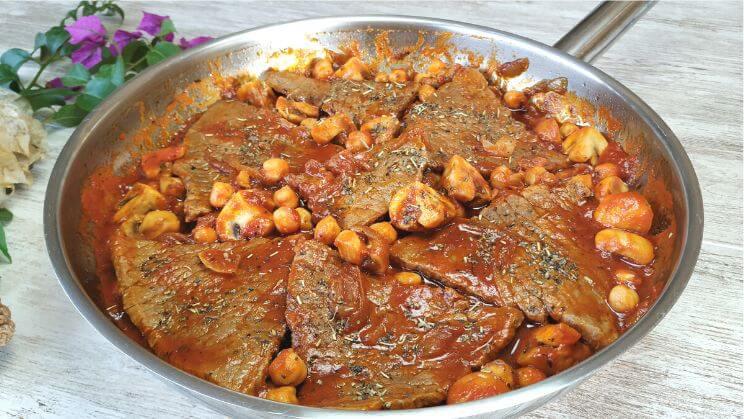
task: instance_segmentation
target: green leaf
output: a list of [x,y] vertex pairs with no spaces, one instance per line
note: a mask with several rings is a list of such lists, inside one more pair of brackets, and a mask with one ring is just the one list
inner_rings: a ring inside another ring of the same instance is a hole
[[110,80],[114,85],[118,87],[124,83],[125,69],[123,58],[117,57],[114,62],[115,63],[110,64],[102,65],[96,74],[96,78],[102,78]]
[[176,31],[175,27],[171,19],[166,19],[162,21],[161,25],[161,29],[157,36],[162,38],[163,37],[171,33],[177,32]]
[[19,93],[28,100],[34,111],[43,108],[59,105],[65,105],[65,97],[75,95],[77,93],[72,90],[64,88],[52,88],[46,89],[41,89],[25,90]]
[[45,46],[46,46],[46,38],[44,33],[40,32],[36,34],[34,44],[34,50],[37,50]]
[[32,58],[31,57],[30,53],[24,50],[17,48],[13,48],[4,52],[0,57],[0,63],[9,65],[15,72],[27,61]]
[[11,220],[12,222],[13,215],[10,210],[9,210],[5,208],[0,208],[0,224],[3,225],[7,225]]
[[19,80],[17,73],[13,69],[12,67],[6,64],[0,64],[0,86],[5,87],[10,87],[12,83],[17,83]]
[[73,87],[82,86],[86,84],[90,79],[90,73],[82,64],[76,63],[70,69],[65,76],[61,78],[63,85],[67,87]]
[[[45,44],[47,51],[48,55],[53,55],[57,53],[69,39],[71,35],[63,28],[58,26],[52,28],[45,33],[45,37],[46,41]],[[66,54],[60,54],[64,56],[69,55],[69,52]]]
[[168,42],[160,42],[151,49],[146,55],[146,60],[149,66],[154,65],[168,58],[177,54],[181,51],[180,47],[172,43]]
[[103,100],[107,96],[116,89],[116,85],[108,78],[98,77],[96,76],[88,82],[82,94],[76,99],[76,105],[85,111],[89,112]]
[[74,127],[80,124],[80,123],[87,114],[88,112],[73,104],[61,106],[59,109],[52,117],[52,121],[57,124],[64,127]]
[[9,253],[4,227],[0,224],[0,253],[6,258],[7,262],[8,263],[12,263],[12,259]]

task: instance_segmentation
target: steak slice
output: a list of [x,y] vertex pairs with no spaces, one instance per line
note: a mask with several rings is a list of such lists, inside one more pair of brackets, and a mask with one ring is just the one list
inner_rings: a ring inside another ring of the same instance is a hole
[[[485,78],[476,68],[459,68],[450,83],[443,84],[427,102],[415,105],[407,114],[405,118],[406,128],[403,135],[418,137],[423,141],[431,155],[433,165],[441,169],[452,156],[458,155],[464,158],[485,175],[500,165],[506,165],[516,170],[541,165],[550,170],[566,167],[569,163],[562,153],[550,149],[547,143],[539,142],[535,136],[525,129],[524,125],[513,118],[510,110],[501,105],[500,100],[489,87]],[[514,146],[512,152],[487,151],[492,147],[505,141],[510,143]]]
[[[286,330],[284,318],[286,281],[293,253],[294,239],[273,240],[259,239],[202,245],[180,244],[174,245],[155,241],[137,240],[118,235],[112,240],[112,256],[125,309],[132,321],[143,334],[154,353],[176,367],[230,389],[254,395],[264,388],[268,365],[278,348]],[[240,261],[237,271],[232,274],[220,274],[208,269],[200,262],[199,253],[209,249],[223,252],[231,259]]]
[[176,161],[173,166],[173,172],[183,180],[186,188],[186,198],[184,202],[185,218],[187,222],[192,221],[202,215],[213,211],[208,201],[212,185],[215,181],[230,182],[241,166],[258,167],[267,159],[273,157],[282,157],[290,163],[290,170],[301,171],[305,162],[311,159],[323,161],[342,149],[335,145],[318,145],[308,137],[306,130],[288,122],[272,111],[237,101],[220,101],[211,106],[187,132],[184,141],[186,152],[183,158]]
[[323,111],[331,115],[338,113],[346,113],[358,126],[370,119],[385,115],[392,115],[400,118],[406,108],[416,100],[417,90],[413,84],[401,85],[393,83],[382,83],[371,81],[355,81],[343,79],[333,79],[329,81],[315,80],[293,72],[268,70],[263,76],[264,81],[277,92],[286,95],[289,99],[307,102],[321,107]]
[[461,219],[440,230],[424,236],[412,235],[399,240],[391,249],[391,258],[405,268],[417,270],[431,278],[496,305],[519,307],[530,320],[543,323],[550,317],[557,321],[562,321],[578,329],[586,341],[596,348],[604,347],[618,337],[617,324],[604,298],[613,285],[611,273],[607,271],[600,255],[594,250],[592,240],[579,238],[587,235],[574,234],[574,229],[583,224],[578,222],[574,210],[580,185],[575,182],[551,191],[543,185],[526,188],[521,195],[511,194],[496,200],[475,219]]
[[[354,154],[341,153],[328,162],[334,172],[314,162],[307,164],[304,173],[286,177],[288,184],[297,189],[308,204],[315,217],[322,217],[331,214],[336,218],[340,226],[344,229],[373,223],[388,213],[389,202],[396,190],[414,181],[421,179],[428,162],[427,153],[422,146],[413,143],[395,147],[392,142],[375,146],[370,151]],[[351,160],[346,163],[339,161],[343,159]]]
[[374,277],[363,272],[356,266],[343,262],[335,251],[312,239],[297,246],[288,282],[286,319],[292,333],[292,343],[295,350],[308,364],[308,376],[299,391],[299,400],[304,405],[357,409],[400,409],[435,405],[444,401],[449,387],[456,379],[489,361],[512,339],[524,316],[517,310],[509,307],[497,308],[464,297],[451,289],[426,285],[403,285],[390,276]]

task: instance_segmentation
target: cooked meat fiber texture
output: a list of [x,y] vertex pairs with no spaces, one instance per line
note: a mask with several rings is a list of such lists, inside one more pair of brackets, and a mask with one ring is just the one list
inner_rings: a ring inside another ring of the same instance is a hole
[[292,333],[292,344],[295,350],[308,364],[309,375],[299,390],[299,401],[305,405],[355,409],[399,409],[428,406],[442,403],[452,382],[489,361],[512,339],[524,316],[519,310],[508,307],[496,308],[464,297],[452,289],[426,285],[402,285],[390,276],[374,277],[362,272],[358,267],[342,261],[334,250],[318,242],[310,240],[297,245],[288,283],[286,320]]
[[263,79],[274,90],[292,100],[308,102],[320,107],[326,114],[346,113],[358,126],[367,121],[376,117],[387,115],[393,115],[400,118],[404,110],[416,100],[417,90],[414,85],[399,85],[392,83],[382,83],[371,81],[354,81],[342,79],[334,79],[330,81],[315,80],[298,74],[286,71],[271,71],[264,72]]
[[[293,253],[294,239],[256,239],[204,245],[180,244],[173,245],[156,241],[138,240],[117,235],[112,242],[112,255],[125,310],[133,322],[145,336],[149,345],[157,355],[176,367],[230,389],[256,396],[264,387],[268,366],[277,350],[286,331],[284,317],[286,294],[286,282]],[[199,253],[208,249],[222,251],[227,258],[240,261],[238,270],[232,274],[219,274],[208,269],[200,262]]]
[[[403,135],[422,140],[431,156],[431,165],[441,169],[453,155],[458,155],[464,158],[485,175],[500,165],[507,165],[513,169],[528,168],[539,165],[551,170],[566,167],[568,163],[566,157],[559,152],[550,150],[545,143],[538,142],[536,136],[525,129],[524,125],[513,118],[509,109],[505,108],[492,90],[481,72],[472,68],[460,68],[456,72],[452,80],[439,88],[429,101],[415,105],[406,115],[405,120],[406,128]],[[512,153],[497,153],[486,149],[500,141],[513,142],[514,148]]]
[[351,154],[344,152],[329,160],[327,168],[315,163],[308,164],[304,173],[287,177],[288,184],[298,190],[316,217],[332,214],[343,228],[371,224],[388,214],[390,199],[397,190],[414,181],[422,178],[427,159],[427,153],[420,144],[410,144],[396,145],[391,143],[378,145],[366,152]]
[[185,156],[174,163],[173,172],[183,180],[186,188],[186,198],[184,202],[185,221],[192,221],[213,210],[208,201],[212,185],[216,181],[231,182],[242,166],[260,168],[263,162],[272,157],[281,157],[289,162],[291,170],[301,171],[306,161],[311,159],[323,161],[342,149],[335,145],[318,145],[310,139],[307,131],[281,118],[276,112],[237,101],[220,101],[211,106],[191,127],[187,132],[184,141],[186,151]]
[[528,187],[520,194],[510,194],[493,201],[477,218],[456,220],[453,224],[427,235],[412,235],[399,240],[391,249],[391,258],[406,268],[418,271],[449,286],[496,305],[520,308],[531,321],[544,322],[549,318],[567,323],[580,331],[587,342],[596,348],[605,347],[619,336],[615,320],[604,298],[613,285],[612,278],[600,256],[594,250],[590,239],[579,239],[573,230],[581,225],[570,210],[589,194],[588,188],[575,181],[551,191],[544,185]]

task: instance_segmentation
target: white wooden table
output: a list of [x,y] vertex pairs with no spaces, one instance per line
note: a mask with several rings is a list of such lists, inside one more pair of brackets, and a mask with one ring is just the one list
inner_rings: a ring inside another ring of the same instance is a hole
[[[742,80],[742,2],[673,3],[664,1],[655,7],[604,56],[595,64],[630,88],[651,105],[677,133],[695,165],[704,194],[706,227],[701,255],[694,274],[684,294],[665,320],[638,344],[572,392],[532,413],[531,417],[572,417],[743,416],[742,403]],[[67,417],[174,416],[214,417],[215,413],[179,393],[107,343],[74,309],[58,285],[47,258],[42,231],[42,206],[46,184],[55,158],[71,131],[66,129],[50,136],[48,157],[33,169],[38,181],[32,187],[18,191],[8,205],[16,216],[8,232],[14,264],[0,266],[0,297],[12,309],[18,332],[10,345],[0,351],[0,417],[62,416]],[[125,3],[126,27],[133,29],[144,10],[171,16],[179,30],[187,36],[223,34],[273,22],[330,14],[388,13],[440,17],[499,28],[551,44],[594,7],[595,2],[551,3],[470,3],[452,4],[408,1],[398,3],[312,2],[239,3]],[[4,2],[0,4],[0,49],[32,46],[34,33],[55,24],[73,3]]]

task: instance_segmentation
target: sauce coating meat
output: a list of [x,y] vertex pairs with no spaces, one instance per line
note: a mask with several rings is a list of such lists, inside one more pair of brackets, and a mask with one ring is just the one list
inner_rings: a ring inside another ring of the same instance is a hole
[[172,365],[230,389],[281,402],[344,409],[402,409],[463,402],[497,395],[532,384],[574,366],[611,343],[640,317],[658,295],[658,288],[647,282],[655,263],[654,209],[637,190],[635,160],[597,128],[582,121],[566,98],[566,79],[545,80],[519,92],[498,87],[530,67],[526,58],[498,65],[492,73],[431,59],[425,71],[397,67],[386,73],[364,63],[358,56],[330,53],[298,71],[267,71],[259,77],[226,83],[225,99],[214,103],[165,147],[143,155],[135,173],[121,177],[96,175],[83,195],[83,209],[94,234],[100,302],[122,328]]

